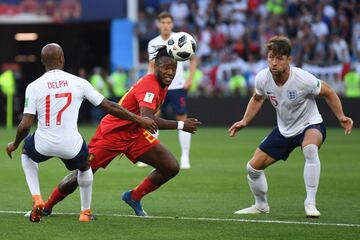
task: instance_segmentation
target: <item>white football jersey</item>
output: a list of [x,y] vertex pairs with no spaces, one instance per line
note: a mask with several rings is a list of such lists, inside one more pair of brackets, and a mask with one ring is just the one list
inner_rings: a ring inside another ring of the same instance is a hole
[[310,73],[299,68],[293,67],[291,65],[289,78],[283,86],[277,86],[271,75],[269,68],[264,69],[257,74],[255,80],[255,88],[256,94],[267,97],[276,110],[277,114],[277,123],[279,130],[284,137],[290,137],[298,135],[309,125],[314,124],[321,123],[323,120],[318,110],[314,96],[320,94],[321,84],[321,80],[317,78]]
[[26,90],[25,99],[24,113],[33,114],[37,114],[38,126],[35,132],[35,148],[41,155],[58,157],[66,159],[72,159],[79,153],[83,143],[83,139],[78,131],[77,125],[78,115],[81,104],[84,99],[89,100],[95,107],[103,101],[104,97],[92,87],[90,83],[86,80],[60,70],[51,70],[42,75],[42,76],[27,86]]
[[[171,90],[184,88],[185,83],[184,72],[184,63],[180,61],[177,62],[177,67],[175,76],[173,80],[168,89]],[[148,47],[149,61],[153,59],[156,55],[156,47],[163,45],[166,45],[168,39],[164,40],[160,35],[150,41],[149,40]],[[171,33],[170,38],[174,33]]]

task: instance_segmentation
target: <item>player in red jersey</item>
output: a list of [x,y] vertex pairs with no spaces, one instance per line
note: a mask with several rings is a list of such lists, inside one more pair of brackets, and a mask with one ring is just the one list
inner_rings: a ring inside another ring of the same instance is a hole
[[[140,201],[143,196],[155,190],[169,180],[177,175],[179,171],[179,167],[178,163],[172,154],[154,137],[148,131],[129,121],[115,118],[110,115],[106,115],[102,120],[89,144],[89,150],[91,162],[91,167],[94,173],[100,168],[105,168],[117,155],[124,154],[134,163],[140,161],[152,166],[155,168],[137,187],[123,194],[122,198],[128,205],[132,207],[138,216],[145,216],[147,215],[142,208]],[[123,97],[118,104],[136,114],[153,119],[157,124],[160,129],[181,129],[187,132],[195,133],[200,123],[197,119],[191,118],[181,121],[165,120],[154,115],[164,101],[168,87],[172,81],[176,72],[177,62],[167,54],[166,46],[159,49],[155,58],[155,74],[149,74],[140,79]],[[78,187],[76,173],[72,173],[64,178],[62,182],[55,188],[45,205],[44,214],[49,215],[54,205],[73,192]]]

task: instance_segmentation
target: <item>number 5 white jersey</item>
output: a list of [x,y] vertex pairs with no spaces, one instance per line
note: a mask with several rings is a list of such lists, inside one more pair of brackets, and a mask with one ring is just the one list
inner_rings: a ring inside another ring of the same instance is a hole
[[255,80],[255,90],[256,94],[267,97],[276,110],[277,114],[277,123],[279,130],[284,137],[290,137],[299,135],[308,125],[320,123],[323,121],[321,116],[318,110],[314,96],[320,94],[321,85],[321,81],[308,72],[296,67],[290,67],[290,74],[286,83],[282,86],[277,86],[268,67],[257,74]]
[[78,77],[60,70],[52,70],[47,72],[39,78],[27,86],[26,90],[25,99],[24,113],[37,115],[38,127],[35,133],[35,148],[41,155],[59,157],[66,159],[72,159],[78,154],[83,144],[83,140],[77,128],[78,115],[81,104],[84,99],[88,99],[94,106],[98,106],[103,101],[104,97],[92,87],[90,83],[84,79]]

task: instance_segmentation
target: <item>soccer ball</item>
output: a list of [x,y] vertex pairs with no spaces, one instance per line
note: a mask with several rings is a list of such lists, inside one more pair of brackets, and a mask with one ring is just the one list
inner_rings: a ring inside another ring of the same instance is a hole
[[167,46],[166,44],[168,54],[172,57],[177,61],[185,61],[189,59],[194,55],[197,48],[197,46],[196,42],[193,37],[189,34],[185,32],[180,32],[173,34],[171,38],[167,41]]

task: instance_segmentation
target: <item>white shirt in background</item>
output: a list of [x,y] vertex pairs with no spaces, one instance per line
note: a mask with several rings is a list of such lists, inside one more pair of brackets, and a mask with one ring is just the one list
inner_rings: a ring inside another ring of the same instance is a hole
[[[185,83],[184,72],[184,62],[177,61],[177,67],[175,76],[173,80],[168,89],[171,90],[180,89],[184,88]],[[159,36],[149,41],[148,46],[149,61],[153,59],[156,55],[156,47],[164,45],[166,45],[168,39],[163,39],[160,34]],[[171,33],[170,37],[175,33]]]

